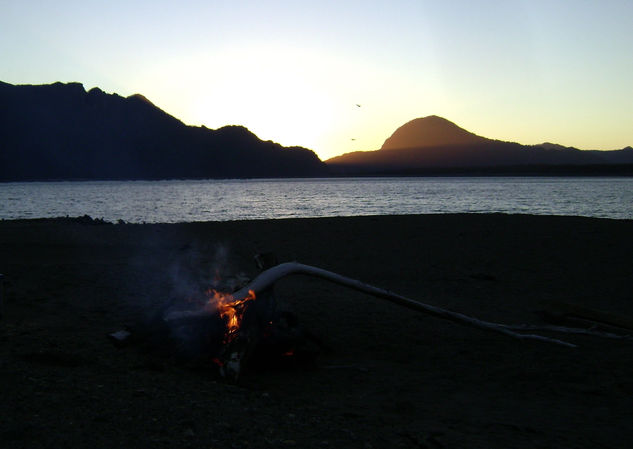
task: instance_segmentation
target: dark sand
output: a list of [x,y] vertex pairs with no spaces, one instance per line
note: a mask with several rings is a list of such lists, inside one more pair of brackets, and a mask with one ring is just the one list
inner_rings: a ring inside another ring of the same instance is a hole
[[198,447],[213,448],[339,447],[344,448],[633,448],[633,342],[558,335],[579,345],[576,350],[537,342],[524,342],[437,319],[316,279],[298,277],[283,279],[275,288],[280,305],[296,313],[303,326],[327,341],[332,351],[319,355],[315,369],[281,369],[247,373],[238,385],[227,384],[208,370],[134,347],[116,349],[105,336],[137,318],[141,310],[154,311],[175,292],[174,273],[186,278],[187,269],[211,272],[218,244],[227,247],[231,266],[250,275],[257,274],[251,257],[257,252],[274,251],[280,261],[294,260],[322,267],[433,304],[494,321],[517,323],[542,323],[536,312],[557,301],[566,301],[633,318],[633,222],[582,218],[492,215],[433,215],[154,225],[99,225],[70,220],[0,221],[0,273],[5,274],[4,315],[0,324],[0,448]]

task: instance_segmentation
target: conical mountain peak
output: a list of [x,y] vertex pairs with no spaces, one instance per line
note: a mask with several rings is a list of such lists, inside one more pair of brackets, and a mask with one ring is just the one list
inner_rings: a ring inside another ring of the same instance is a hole
[[425,117],[417,118],[408,122],[397,129],[382,145],[381,149],[390,149],[415,148],[433,146],[458,145],[480,143],[487,140],[468,131],[460,127],[448,120],[435,115]]

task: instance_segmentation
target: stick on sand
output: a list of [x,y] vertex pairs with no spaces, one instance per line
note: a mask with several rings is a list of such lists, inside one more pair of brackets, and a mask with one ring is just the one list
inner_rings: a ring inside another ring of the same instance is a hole
[[[491,322],[483,321],[473,317],[420,302],[381,288],[376,287],[348,277],[316,267],[295,262],[289,262],[280,264],[264,271],[246,286],[233,294],[235,300],[246,298],[251,290],[257,294],[271,287],[276,282],[287,275],[301,274],[320,278],[384,299],[405,307],[451,321],[485,330],[499,333],[514,338],[524,340],[535,340],[575,348],[575,344],[556,339],[534,334],[526,334],[512,331],[505,325]],[[215,312],[204,309],[194,311],[172,312],[166,315],[164,319],[169,322],[192,319],[213,313]]]

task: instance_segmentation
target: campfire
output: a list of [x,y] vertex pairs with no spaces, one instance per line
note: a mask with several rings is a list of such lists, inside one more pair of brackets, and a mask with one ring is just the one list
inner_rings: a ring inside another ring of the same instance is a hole
[[[273,290],[274,284],[285,276],[298,274],[316,277],[363,292],[413,310],[465,325],[523,340],[533,340],[574,348],[574,344],[550,337],[529,333],[535,330],[573,334],[581,334],[620,339],[632,339],[627,335],[619,335],[596,331],[593,327],[589,329],[556,326],[510,325],[485,321],[469,316],[417,301],[395,293],[319,268],[290,261],[267,268],[252,280],[243,279],[241,283],[230,282],[206,290],[200,299],[184,301],[176,307],[169,307],[162,313],[158,321],[171,338],[185,342],[184,347],[201,355],[225,378],[236,381],[251,362],[264,360],[268,363],[286,358],[297,360],[309,358],[314,359],[320,348],[320,342],[314,336],[298,327],[296,317],[290,313],[278,310]],[[111,339],[119,346],[132,335],[125,330],[110,334]]]
[[[162,315],[162,321],[172,338],[183,342],[180,348],[200,359],[206,360],[218,370],[219,375],[231,381],[237,381],[246,367],[302,365],[313,361],[321,346],[320,341],[314,336],[300,327],[294,314],[279,309],[274,292],[274,282],[262,283],[240,276],[223,279],[216,275],[213,287],[205,289],[200,297],[179,302],[166,309]],[[267,267],[261,262],[257,265],[262,269]]]
[[570,343],[543,336],[516,332],[509,326],[479,320],[465,315],[422,303],[388,291],[315,267],[292,262],[280,264],[267,269],[254,279],[232,293],[228,293],[215,289],[207,291],[207,298],[204,306],[192,309],[169,311],[163,317],[165,322],[177,329],[181,326],[197,329],[196,334],[205,335],[220,324],[221,336],[217,333],[210,338],[206,350],[213,354],[212,360],[220,369],[221,375],[235,381],[254,354],[260,355],[265,352],[268,357],[295,356],[297,347],[304,342],[296,339],[297,331],[288,323],[294,320],[283,319],[284,315],[278,313],[274,299],[273,288],[274,284],[285,276],[296,274],[314,276],[394,302],[402,306],[456,322],[522,339],[533,339],[573,347]]
[[228,344],[237,338],[245,312],[249,304],[247,303],[256,299],[255,291],[249,289],[247,297],[240,299],[236,299],[230,294],[221,292],[214,289],[209,289],[207,293],[209,297],[209,301],[204,308],[210,308],[212,311],[217,310],[221,318],[226,321],[226,329],[224,334],[223,343]]

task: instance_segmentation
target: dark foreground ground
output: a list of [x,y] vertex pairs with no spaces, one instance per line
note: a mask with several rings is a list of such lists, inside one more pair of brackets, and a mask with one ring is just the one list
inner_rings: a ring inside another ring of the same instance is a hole
[[275,448],[280,447],[339,448],[633,448],[633,342],[578,336],[558,336],[579,345],[577,349],[517,340],[440,320],[314,278],[290,277],[276,284],[279,305],[295,313],[303,326],[321,338],[330,349],[319,356],[314,367],[286,367],[246,373],[237,385],[229,384],[207,369],[135,345],[118,350],[105,335],[158,309],[169,298],[180,294],[189,282],[209,275],[219,263],[224,270],[256,275],[252,255],[273,250],[280,261],[295,260],[329,269],[425,302],[490,320],[514,323],[542,323],[536,312],[561,301],[633,318],[633,222],[582,218],[491,215],[434,215],[154,225],[113,225],[77,220],[0,221],[0,273],[4,273],[4,313],[0,325],[0,447],[100,448],[127,447]]

